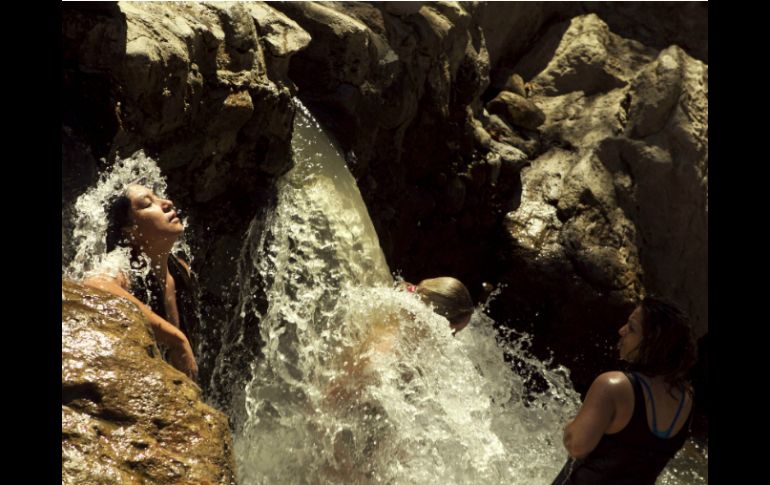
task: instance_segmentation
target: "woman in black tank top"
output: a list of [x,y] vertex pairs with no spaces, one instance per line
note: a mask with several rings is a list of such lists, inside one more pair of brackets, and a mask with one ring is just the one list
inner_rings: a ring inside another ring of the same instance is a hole
[[585,484],[652,485],[667,463],[683,445],[688,435],[692,404],[692,390],[685,376],[695,362],[695,341],[688,319],[684,313],[671,303],[655,297],[646,297],[634,311],[619,332],[621,337],[618,343],[620,358],[626,362],[629,372],[608,372],[601,375],[594,381],[577,416],[565,427],[564,444],[572,458],[565,464],[553,484]]
[[172,254],[172,247],[185,229],[171,201],[157,195],[153,190],[141,185],[129,184],[122,193],[110,201],[107,209],[108,223],[106,243],[108,253],[119,247],[130,247],[131,270],[128,274],[120,273],[116,276],[100,276],[88,278],[84,283],[110,292],[128,299],[136,304],[148,320],[158,342],[166,347],[168,359],[173,366],[193,379],[197,378],[197,366],[187,334],[197,324],[195,304],[194,279],[187,264]]
[[[168,272],[175,284],[175,291],[179,328],[187,337],[192,348],[197,348],[192,337],[192,332],[200,329],[198,316],[196,311],[197,305],[197,280],[194,274],[189,271],[187,263],[180,257],[170,253],[168,260]],[[130,280],[132,293],[148,305],[158,315],[167,320],[171,319],[167,312],[164,302],[164,292],[154,273],[150,271],[143,277],[132,274]],[[131,258],[136,267],[140,267],[144,262],[135,256]]]

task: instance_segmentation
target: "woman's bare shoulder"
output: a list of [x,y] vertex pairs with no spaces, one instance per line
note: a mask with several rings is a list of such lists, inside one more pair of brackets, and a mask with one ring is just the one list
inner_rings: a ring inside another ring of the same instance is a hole
[[118,271],[115,275],[107,274],[98,274],[87,277],[83,281],[83,285],[99,288],[103,288],[105,284],[112,285],[116,285],[130,292],[131,286],[130,280],[123,271]]
[[615,396],[619,396],[627,394],[632,391],[632,385],[625,373],[621,371],[608,371],[596,377],[591,387],[594,387],[607,393]]

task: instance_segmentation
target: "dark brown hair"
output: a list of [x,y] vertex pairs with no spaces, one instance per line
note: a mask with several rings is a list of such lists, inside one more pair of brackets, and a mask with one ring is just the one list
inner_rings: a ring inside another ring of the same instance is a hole
[[688,372],[695,363],[696,359],[696,345],[689,318],[680,308],[671,302],[655,296],[649,296],[644,298],[640,304],[642,325],[642,340],[638,348],[637,356],[630,365],[631,370],[639,371],[652,376],[661,375],[670,386],[679,387],[685,383]]
[[124,190],[124,192],[110,199],[105,210],[108,222],[105,239],[107,253],[119,246],[124,247],[128,245],[123,229],[129,225],[131,202]]

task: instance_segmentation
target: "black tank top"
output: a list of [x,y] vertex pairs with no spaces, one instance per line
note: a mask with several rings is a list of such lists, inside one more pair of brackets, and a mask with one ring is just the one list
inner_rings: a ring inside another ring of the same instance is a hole
[[631,419],[624,429],[617,433],[603,436],[595,449],[586,458],[567,462],[552,485],[568,484],[573,485],[589,484],[594,485],[612,484],[621,485],[654,485],[657,478],[668,462],[683,445],[689,434],[689,425],[692,418],[692,407],[687,421],[677,433],[668,439],[659,438],[652,433],[647,423],[646,406],[641,386],[635,375],[626,373],[633,386],[634,396],[634,409]]
[[[197,285],[194,275],[189,274],[176,256],[170,255],[168,259],[168,270],[175,282],[176,300],[179,317],[179,327],[188,339],[193,350],[197,349],[192,334],[196,333],[200,328],[197,316],[197,298],[196,291]],[[134,295],[148,305],[153,311],[164,319],[168,320],[163,297],[163,292],[159,283],[151,271],[145,278],[131,278],[131,290]]]

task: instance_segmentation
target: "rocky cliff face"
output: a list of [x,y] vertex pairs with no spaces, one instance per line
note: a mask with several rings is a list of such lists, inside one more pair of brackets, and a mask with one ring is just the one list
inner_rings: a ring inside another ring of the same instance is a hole
[[545,113],[545,121],[538,129],[542,150],[522,173],[523,191],[519,208],[506,214],[505,227],[511,237],[510,267],[502,279],[509,285],[500,304],[503,313],[519,314],[528,307],[534,332],[551,336],[541,341],[569,356],[575,370],[596,352],[570,352],[577,338],[588,338],[605,348],[616,339],[616,331],[630,309],[626,306],[642,293],[658,293],[676,301],[691,313],[699,336],[707,332],[707,172],[707,113],[708,67],[675,45],[660,51],[612,33],[598,16],[591,14],[552,25],[514,68],[526,81],[528,99]]
[[[238,252],[251,219],[260,219],[272,203],[275,178],[290,168],[291,96],[298,95],[340,140],[376,227],[391,268],[410,280],[450,273],[466,282],[477,300],[485,296],[481,283],[487,280],[502,290],[490,309],[498,322],[533,332],[541,356],[553,349],[559,361],[570,365],[579,388],[613,362],[616,331],[642,292],[655,292],[678,302],[692,313],[699,335],[707,332],[707,253],[708,95],[707,7],[695,4],[618,5],[611,2],[486,3],[460,2],[121,3],[63,7],[63,216],[73,200],[115,156],[141,148],[158,161],[169,179],[170,195],[189,214],[193,267],[201,278],[204,315],[209,323],[231,319]],[[214,323],[204,329],[205,355],[215,355],[224,337]],[[202,384],[207,387],[212,361],[201,357]],[[244,333],[258,339],[258,320]]]
[[200,389],[184,375],[162,360],[151,329],[136,307],[122,299],[70,282],[63,282],[62,291],[62,484],[115,484],[138,483],[174,484],[191,483],[229,485],[236,484],[230,432],[226,416],[202,402]]

